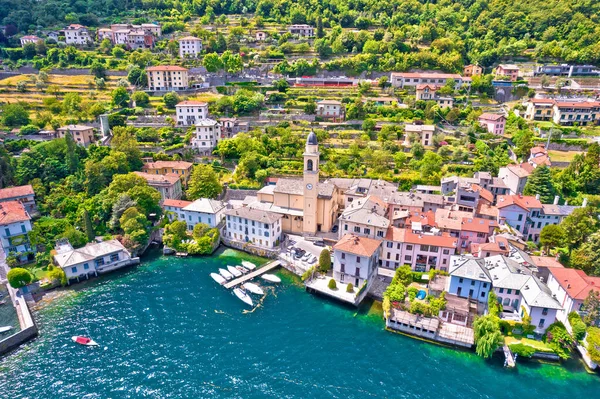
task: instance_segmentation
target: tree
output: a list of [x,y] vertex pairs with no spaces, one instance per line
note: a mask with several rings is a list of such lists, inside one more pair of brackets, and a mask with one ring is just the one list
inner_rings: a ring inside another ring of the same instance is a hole
[[523,159],[528,157],[530,153],[531,149],[534,145],[533,140],[533,132],[527,129],[520,130],[512,136],[513,142],[515,143],[515,147],[514,151],[518,158],[523,158]]
[[219,177],[211,165],[204,165],[200,164],[195,166],[190,177],[188,185],[187,195],[189,199],[194,200],[200,198],[216,198],[222,191],[222,187],[219,181]]
[[566,243],[568,246],[570,252],[585,242],[587,238],[598,230],[598,215],[596,210],[590,206],[585,208],[576,208],[570,215],[565,218],[561,224],[566,234]]
[[66,274],[62,268],[58,267],[52,267],[47,276],[52,281],[58,281],[64,287],[67,283],[67,279]]
[[287,80],[283,78],[278,80],[273,81],[273,86],[280,92],[286,93],[290,86]]
[[113,137],[111,141],[111,147],[116,151],[124,153],[126,155],[128,162],[130,171],[140,170],[143,164],[142,157],[135,134],[135,128],[131,127],[127,127],[115,126],[113,129]]
[[105,78],[106,76],[106,69],[105,65],[97,60],[92,63],[92,64],[90,68],[90,73],[96,77],[97,78]]
[[480,356],[486,358],[490,358],[502,343],[502,335],[499,324],[499,317],[489,314],[477,318],[473,324],[476,347],[476,353]]
[[202,64],[206,69],[209,72],[214,73],[218,71],[223,69],[223,63],[221,59],[217,53],[213,52],[213,53],[206,54],[203,59]]
[[349,283],[346,288],[346,292],[349,293],[354,293],[354,288],[352,284],[353,283]]
[[79,169],[79,157],[77,151],[77,146],[70,131],[67,131],[65,134],[66,151],[65,155],[67,168],[70,173],[73,173]]
[[137,91],[132,94],[131,99],[136,103],[134,104],[138,107],[146,107],[149,105],[150,101],[149,97],[147,93],[142,91]]
[[412,277],[412,271],[410,266],[408,265],[404,265],[396,269],[394,276],[392,280],[392,284],[400,283],[405,286],[407,286],[411,284],[413,280]]
[[436,153],[430,151],[426,151],[422,159],[419,163],[419,169],[421,176],[425,179],[430,179],[435,175],[440,173],[443,163],[442,157]]
[[175,109],[176,104],[180,102],[179,96],[174,92],[167,92],[163,97],[163,101],[166,107],[171,109]]
[[10,127],[24,126],[30,123],[29,113],[24,106],[18,103],[13,104],[7,104],[3,107],[2,112],[2,123],[7,126]]
[[583,304],[582,311],[585,312],[585,316],[583,317],[583,321],[589,326],[593,325],[597,325],[600,320],[600,292],[594,290],[590,290]]
[[29,284],[33,281],[33,276],[27,269],[15,267],[15,268],[10,269],[7,275],[7,279],[12,287],[16,289],[21,288]]
[[570,259],[570,266],[582,270],[588,274],[596,275],[600,276],[600,233],[597,232],[589,236],[583,244],[572,252]]
[[138,66],[133,66],[129,71],[127,77],[128,82],[133,85],[138,86],[146,86],[148,85],[147,76],[146,72]]
[[541,202],[545,204],[552,203],[557,192],[553,184],[550,169],[545,165],[536,167],[529,177],[525,186],[524,191],[524,195],[537,195],[539,194]]
[[221,58],[222,64],[223,62],[223,67],[227,73],[236,73],[242,71],[243,67],[243,63],[240,54],[233,54],[228,50],[222,54]]
[[314,99],[310,99],[304,106],[304,112],[309,115],[313,115],[316,113],[317,105]]
[[331,290],[337,290],[337,286],[336,282],[333,278],[329,280],[328,284],[328,288]]
[[548,249],[563,246],[566,236],[565,230],[559,225],[551,225],[553,224],[545,226],[541,231],[540,236],[540,243],[544,246],[546,254],[550,250]]
[[324,37],[325,35],[323,27],[323,23],[321,15],[319,14],[318,18],[317,16],[316,29],[316,35],[319,39]]
[[95,238],[95,234],[91,220],[89,213],[86,209],[84,209],[82,217],[84,222],[85,231],[87,236],[88,242],[92,242]]
[[322,273],[327,273],[331,268],[331,256],[330,251],[326,248],[321,251],[319,258],[319,271]]
[[129,101],[130,97],[126,88],[124,87],[118,87],[111,93],[112,103],[117,107],[125,107]]

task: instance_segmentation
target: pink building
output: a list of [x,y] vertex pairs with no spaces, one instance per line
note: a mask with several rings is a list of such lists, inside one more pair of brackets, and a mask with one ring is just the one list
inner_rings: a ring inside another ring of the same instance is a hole
[[480,125],[488,130],[488,132],[498,135],[503,135],[505,130],[506,118],[504,115],[500,114],[487,113],[483,113],[478,120]]
[[403,265],[410,265],[412,270],[424,272],[428,271],[432,269],[448,270],[451,255],[455,253],[458,240],[447,233],[430,233],[415,231],[409,228],[405,228],[390,227],[383,242],[380,263],[382,267],[394,270]]
[[516,81],[518,80],[519,72],[519,67],[515,65],[502,64],[497,67],[495,75],[500,76],[505,76],[509,77],[511,81]]
[[445,209],[440,209],[436,211],[436,224],[437,228],[453,237],[458,238],[458,244],[457,251],[461,253],[468,251],[473,243],[482,244],[486,243],[489,236],[492,235],[494,230],[498,225],[497,221],[489,219],[474,217],[469,212],[453,211]]

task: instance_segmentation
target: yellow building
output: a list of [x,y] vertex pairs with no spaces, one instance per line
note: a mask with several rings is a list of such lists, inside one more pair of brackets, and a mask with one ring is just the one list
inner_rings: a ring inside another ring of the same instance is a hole
[[313,235],[317,232],[329,232],[338,216],[339,198],[340,194],[339,190],[333,183],[319,182],[319,154],[317,138],[315,133],[311,132],[307,139],[304,155],[304,170],[303,179],[288,179],[282,178],[278,179],[276,184],[267,186],[257,192],[258,201],[248,206],[282,214],[282,230],[287,233]]
[[157,161],[155,162],[151,162],[144,164],[142,168],[142,172],[150,174],[167,176],[166,175],[170,174],[175,174],[179,176],[181,181],[184,186],[186,186],[192,171],[193,164],[189,162],[179,161]]

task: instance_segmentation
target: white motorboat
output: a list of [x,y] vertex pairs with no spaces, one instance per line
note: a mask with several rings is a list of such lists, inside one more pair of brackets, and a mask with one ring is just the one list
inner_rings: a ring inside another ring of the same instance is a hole
[[5,327],[0,327],[0,333],[3,333],[8,331],[12,329],[14,327],[10,326],[3,326]]
[[227,280],[229,280],[233,279],[234,276],[228,271],[224,269],[220,268],[219,269],[219,274]]
[[249,273],[249,270],[242,266],[239,265],[235,266],[237,270],[238,270],[243,274],[247,273],[248,271]]
[[243,260],[242,262],[242,266],[243,266],[251,271],[255,269],[256,267],[257,266],[248,261]]
[[228,264],[227,269],[233,276],[238,277],[242,276],[242,273],[237,269],[233,266],[229,265]]
[[235,288],[233,291],[236,296],[241,300],[250,306],[253,306],[253,302],[249,295],[243,290],[240,288]]
[[278,276],[271,274],[265,274],[261,276],[261,278],[267,281],[275,283],[280,283],[281,281],[281,280]]
[[242,285],[242,288],[251,293],[258,295],[264,295],[264,291],[257,285],[253,283],[247,282]]
[[79,336],[73,336],[72,338],[73,342],[86,346],[98,346],[98,344],[93,340],[87,337]]
[[213,279],[215,281],[219,284],[221,285],[225,284],[226,280],[226,279],[219,274],[215,273],[211,273],[210,275]]

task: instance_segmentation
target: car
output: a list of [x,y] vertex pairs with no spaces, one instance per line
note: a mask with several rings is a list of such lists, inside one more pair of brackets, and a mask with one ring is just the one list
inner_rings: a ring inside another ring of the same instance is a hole
[[337,233],[339,228],[339,226],[338,225],[334,225],[331,230],[333,233]]
[[324,247],[326,246],[324,241],[320,240],[322,241],[315,241],[313,244],[316,246],[320,247]]
[[312,255],[313,254],[307,253],[301,258],[301,260],[306,262],[307,261],[309,260]]
[[287,247],[287,251],[289,252],[293,252],[294,248],[294,247],[295,246],[291,245]]
[[305,252],[304,250],[300,249],[296,249],[294,256],[295,259],[300,259],[304,256]]
[[313,256],[309,259],[308,263],[312,265],[313,264],[317,262],[317,258],[314,256]]

